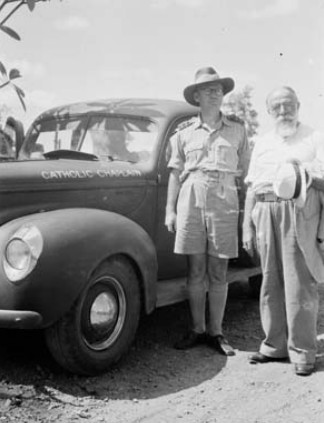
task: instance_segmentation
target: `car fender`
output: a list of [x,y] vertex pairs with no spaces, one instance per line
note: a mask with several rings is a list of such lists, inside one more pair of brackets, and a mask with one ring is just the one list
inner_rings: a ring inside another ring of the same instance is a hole
[[107,211],[94,209],[72,208],[33,214],[16,219],[3,225],[0,229],[0,253],[3,258],[7,241],[21,225],[35,225],[40,231],[43,237],[43,250],[36,266],[26,278],[18,283],[9,282],[1,265],[0,270],[0,309],[31,310],[40,313],[43,319],[42,327],[49,326],[67,312],[86,284],[92,272],[105,260],[112,255],[121,254],[128,257],[135,265],[141,284],[144,300],[145,311],[149,313],[155,308],[156,300],[157,257],[154,244],[147,232],[135,222],[122,215]]

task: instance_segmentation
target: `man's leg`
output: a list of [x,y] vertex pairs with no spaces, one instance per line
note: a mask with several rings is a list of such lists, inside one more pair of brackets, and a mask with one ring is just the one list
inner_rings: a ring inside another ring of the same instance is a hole
[[318,296],[317,285],[308,268],[303,254],[299,247],[293,227],[285,233],[285,240],[283,254],[285,290],[288,330],[288,350],[291,362],[295,364],[297,370],[302,365],[309,365],[310,372],[299,374],[309,374],[315,364],[317,344],[316,333],[318,305]]
[[206,276],[206,254],[192,254],[187,256],[188,264],[188,273],[187,286],[188,296],[191,318],[191,329],[187,335],[175,344],[175,349],[187,349],[202,343],[206,340],[205,334],[206,328],[205,318],[206,296],[205,276]]
[[205,316],[206,294],[205,278],[206,274],[206,254],[194,254],[192,255],[188,255],[188,280],[187,284],[188,292],[188,296],[191,314],[192,322],[192,330],[197,333],[204,333],[206,330]]
[[281,233],[284,232],[282,225],[282,211],[281,209],[285,207],[284,203],[257,203],[254,215],[255,216],[256,232],[258,248],[260,255],[263,278],[260,295],[260,313],[262,326],[265,334],[265,338],[261,344],[259,353],[250,355],[249,359],[251,363],[263,363],[277,360],[284,359],[288,356],[287,347],[287,325],[285,305],[284,283],[283,279],[282,264]]
[[235,355],[234,349],[229,344],[222,333],[222,326],[225,310],[227,298],[228,288],[227,280],[226,280],[228,264],[228,259],[220,258],[212,256],[208,256],[209,295],[208,293],[209,303],[209,330],[208,343],[219,352],[224,355],[230,356]]
[[209,334],[213,336],[222,334],[222,325],[226,304],[228,289],[228,285],[226,279],[228,264],[228,259],[218,258],[219,257],[208,256],[208,265],[209,287],[209,292],[208,296],[209,300]]

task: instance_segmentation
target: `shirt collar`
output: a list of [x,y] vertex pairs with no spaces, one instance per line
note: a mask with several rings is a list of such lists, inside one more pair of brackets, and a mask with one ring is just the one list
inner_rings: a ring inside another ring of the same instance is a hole
[[227,125],[227,126],[231,126],[236,123],[232,120],[228,119],[228,117],[222,113],[222,119],[223,123]]
[[[226,125],[228,126],[230,126],[234,123],[228,119],[221,111],[221,123]],[[201,119],[201,115],[200,114],[196,117],[196,121],[194,123],[194,129],[197,129],[203,126],[203,123]]]

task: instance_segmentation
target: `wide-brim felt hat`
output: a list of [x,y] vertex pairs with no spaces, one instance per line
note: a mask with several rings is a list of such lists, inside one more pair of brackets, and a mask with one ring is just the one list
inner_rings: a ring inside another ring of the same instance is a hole
[[275,177],[273,185],[274,193],[280,198],[287,200],[294,200],[296,207],[300,208],[304,207],[306,200],[307,193],[307,189],[310,185],[311,179],[305,169],[301,164],[294,162],[287,162],[279,165],[275,174]]
[[195,106],[199,106],[199,103],[195,100],[194,95],[195,91],[200,87],[216,82],[222,85],[224,95],[228,93],[233,90],[235,84],[233,79],[229,77],[221,78],[214,68],[210,67],[205,67],[198,70],[195,75],[195,82],[185,88],[183,94],[186,101],[190,104]]

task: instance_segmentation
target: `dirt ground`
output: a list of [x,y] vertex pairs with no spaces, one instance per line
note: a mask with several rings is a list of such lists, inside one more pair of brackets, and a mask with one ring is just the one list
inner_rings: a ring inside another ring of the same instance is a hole
[[120,364],[105,374],[91,378],[78,377],[65,373],[52,362],[38,333],[1,332],[0,365],[0,422],[60,422],[159,423],[165,422],[212,423],[324,423],[324,286],[320,287],[321,306],[318,324],[318,345],[317,372],[308,377],[299,377],[294,374],[291,363],[272,363],[261,365],[250,365],[246,359],[250,352],[257,350],[263,335],[259,320],[258,301],[249,298],[246,285],[236,283],[231,285],[223,330],[236,350],[236,356],[227,358],[219,355],[205,345],[188,351],[173,350],[173,344],[186,328],[188,316],[185,303],[160,309],[142,320],[136,342],[129,353]]

